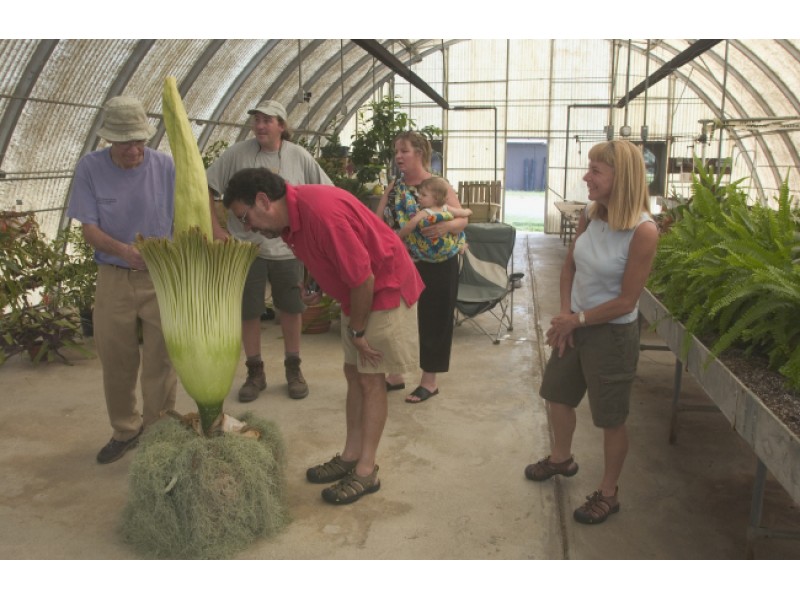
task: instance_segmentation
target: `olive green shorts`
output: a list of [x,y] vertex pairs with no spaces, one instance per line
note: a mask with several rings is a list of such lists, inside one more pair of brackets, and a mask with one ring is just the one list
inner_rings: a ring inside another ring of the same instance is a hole
[[267,283],[270,285],[273,304],[277,309],[288,314],[295,314],[302,313],[305,309],[305,305],[302,301],[301,293],[304,271],[302,263],[295,258],[284,260],[273,260],[257,257],[249,269],[243,292],[242,319],[247,320],[259,319],[265,308],[265,299]]
[[629,410],[631,392],[638,362],[640,341],[638,321],[626,324],[603,324],[576,329],[573,335],[576,346],[567,349],[562,357],[554,350],[546,366],[539,395],[549,402],[577,407],[587,390],[593,422],[597,427],[606,428],[615,427],[625,423]]

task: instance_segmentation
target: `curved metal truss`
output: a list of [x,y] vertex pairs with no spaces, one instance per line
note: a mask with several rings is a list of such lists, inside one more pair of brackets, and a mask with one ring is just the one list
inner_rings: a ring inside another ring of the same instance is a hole
[[[396,73],[352,40],[0,40],[0,210],[17,207],[42,210],[45,230],[63,225],[63,212],[74,167],[80,156],[102,144],[97,135],[103,103],[110,97],[127,93],[141,99],[158,130],[150,145],[168,149],[160,116],[160,90],[164,76],[176,76],[202,150],[219,139],[232,143],[250,135],[245,121],[247,110],[268,97],[285,104],[292,128],[313,143],[330,132],[341,132],[365,103],[392,85]],[[752,173],[756,189],[774,189],[789,167],[800,170],[797,117],[800,113],[800,48],[796,40],[725,40],[674,71],[674,82],[705,107],[720,136],[727,135]],[[375,40],[406,68],[416,68],[431,57],[473,42],[469,40],[396,39]],[[654,69],[666,64],[697,40],[607,40],[609,48],[622,47]],[[595,75],[609,82],[608,93],[594,100],[609,103],[621,97],[618,84],[621,72],[611,59],[608,72]],[[447,77],[443,75],[437,91],[447,98]]]

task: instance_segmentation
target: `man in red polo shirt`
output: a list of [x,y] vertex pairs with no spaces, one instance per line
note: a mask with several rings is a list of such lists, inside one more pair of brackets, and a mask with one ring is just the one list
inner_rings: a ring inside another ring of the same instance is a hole
[[333,504],[347,504],[379,489],[380,482],[377,476],[376,454],[388,413],[385,379],[386,372],[406,372],[415,368],[418,362],[417,301],[424,286],[400,238],[370,210],[352,195],[339,188],[320,185],[290,186],[279,176],[264,168],[239,170],[228,182],[223,201],[245,227],[268,237],[282,237],[325,292],[341,303],[343,315],[342,338],[347,386],[346,414],[347,432],[344,450],[327,462],[308,469],[307,480],[316,483],[338,482],[322,491],[322,498]]

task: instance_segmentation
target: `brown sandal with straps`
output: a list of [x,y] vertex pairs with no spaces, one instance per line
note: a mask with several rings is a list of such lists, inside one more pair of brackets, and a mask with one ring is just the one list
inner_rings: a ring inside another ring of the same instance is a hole
[[527,479],[535,481],[544,481],[556,475],[562,475],[566,477],[573,477],[578,471],[578,465],[571,456],[568,460],[558,463],[554,463],[550,461],[550,456],[548,456],[536,463],[528,465],[525,470],[525,475]]
[[600,490],[595,491],[592,495],[587,496],[587,502],[582,506],[574,511],[574,519],[580,523],[587,524],[598,524],[603,522],[607,519],[609,515],[619,512],[620,505],[617,499],[618,487],[617,487],[613,496],[604,496]]
[[324,500],[332,504],[348,504],[354,502],[366,494],[370,494],[378,491],[380,487],[380,481],[377,476],[378,466],[376,465],[371,475],[363,477],[357,475],[355,471],[351,471],[348,475],[334,485],[322,491],[322,496]]
[[341,479],[347,475],[355,468],[357,461],[344,461],[338,453],[331,460],[308,469],[306,474],[309,482],[316,483],[329,483]]

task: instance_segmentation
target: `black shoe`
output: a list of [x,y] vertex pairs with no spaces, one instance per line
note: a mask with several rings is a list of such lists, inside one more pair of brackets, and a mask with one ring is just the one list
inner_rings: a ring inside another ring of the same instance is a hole
[[119,459],[129,450],[136,447],[138,443],[139,437],[142,432],[141,428],[136,436],[130,440],[126,441],[119,441],[112,438],[99,452],[97,456],[97,462],[101,464],[108,464]]

